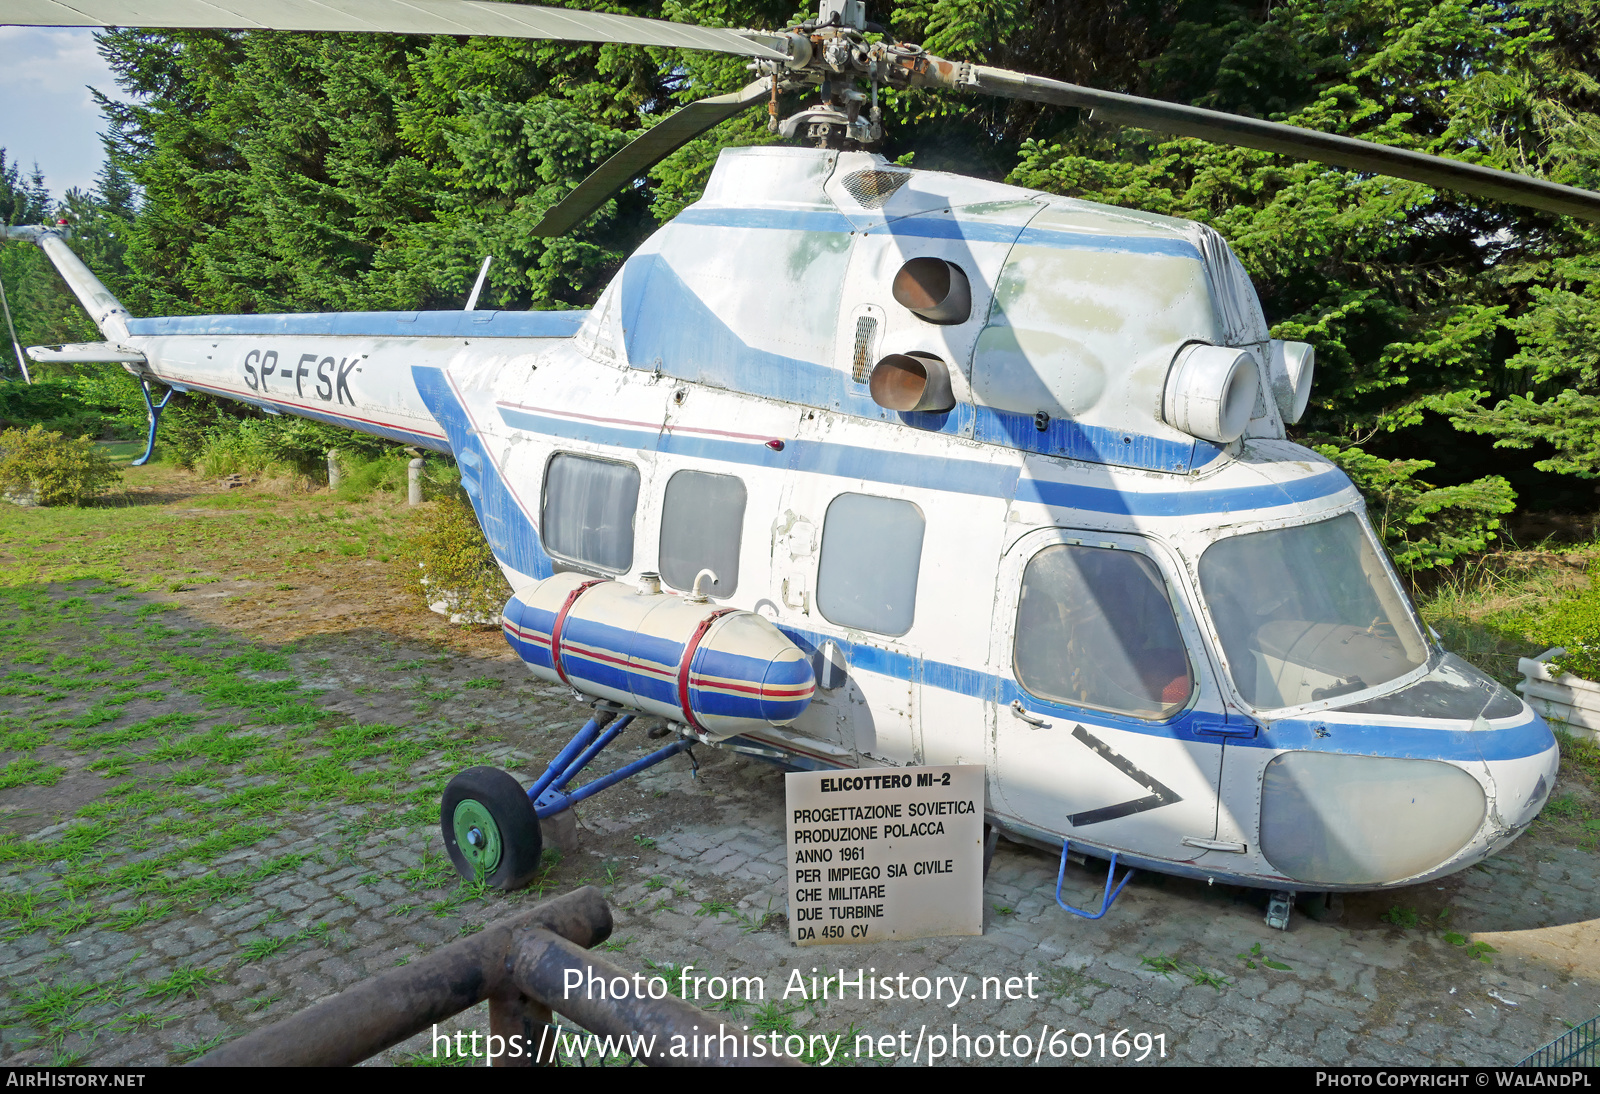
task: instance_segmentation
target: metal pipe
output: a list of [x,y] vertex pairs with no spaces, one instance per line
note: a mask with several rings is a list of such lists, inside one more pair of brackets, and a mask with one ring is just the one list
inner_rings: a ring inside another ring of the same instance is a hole
[[[732,1024],[669,993],[662,999],[637,998],[633,990],[635,975],[594,955],[564,939],[545,931],[523,930],[512,958],[511,979],[525,994],[547,1000],[553,1008],[595,1034],[618,1037],[643,1037],[649,1051],[634,1057],[652,1066],[803,1066],[799,1060],[766,1052],[757,1057],[750,1044],[765,1037],[747,1032],[741,1023]],[[597,994],[586,989],[592,978],[611,986],[618,980],[630,986],[628,992]],[[582,989],[567,989],[572,982],[586,986]]]
[[176,389],[169,387],[165,395],[159,403],[154,403],[150,396],[150,386],[148,380],[141,377],[140,381],[142,393],[147,406],[148,435],[146,448],[142,455],[130,462],[132,466],[142,466],[149,462],[154,453],[161,411],[170,403]]
[[538,905],[521,914],[492,924],[477,934],[444,947],[409,964],[363,982],[275,1024],[226,1044],[194,1062],[202,1066],[335,1066],[356,1064],[491,996],[512,990],[505,977],[514,945],[530,931],[538,930],[544,937],[561,937],[577,947],[593,946],[609,937],[612,925],[610,909],[598,889],[591,886]]
[[11,342],[21,374],[25,382],[31,385],[31,378],[29,374],[24,353],[16,334],[4,289],[3,281],[0,281],[0,311],[4,312]]

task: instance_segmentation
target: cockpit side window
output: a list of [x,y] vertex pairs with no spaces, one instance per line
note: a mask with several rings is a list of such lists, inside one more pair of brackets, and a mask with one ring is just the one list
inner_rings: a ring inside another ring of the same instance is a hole
[[1018,680],[1028,692],[1042,699],[1103,709],[1147,719],[1166,719],[1186,706],[1193,689],[1193,674],[1170,600],[1159,570],[1150,559],[1133,551],[1073,545],[1052,545],[1035,554],[1025,569],[1017,618],[1014,665]]
[[1202,592],[1221,639],[1229,670],[1241,696],[1256,709],[1285,708],[1371,689],[1417,669],[1428,660],[1427,646],[1402,594],[1354,512],[1318,522],[1243,534],[1220,540],[1207,549],[1198,566]]

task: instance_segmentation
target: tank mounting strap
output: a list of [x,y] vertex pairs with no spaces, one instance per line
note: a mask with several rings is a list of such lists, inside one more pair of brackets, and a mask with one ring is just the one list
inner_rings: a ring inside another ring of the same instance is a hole
[[604,579],[592,579],[579,585],[570,592],[558,614],[551,631],[551,658],[554,669],[564,684],[572,686],[562,662],[561,651],[561,644],[565,621],[576,602],[589,588],[602,583]]
[[702,620],[690,640],[685,645],[678,669],[677,688],[680,708],[687,723],[690,727],[703,733],[707,730],[696,718],[691,706],[689,681],[692,662],[703,638],[717,619],[729,614],[736,609],[724,608],[711,613]]
[[1064,902],[1061,897],[1061,892],[1070,845],[1070,841],[1064,840],[1055,895],[1056,902],[1065,911],[1085,919],[1096,920],[1104,917],[1123,888],[1136,871],[1129,868],[1113,892],[1112,883],[1119,853],[1112,851],[1102,901],[1099,911],[1093,913],[1076,908]]

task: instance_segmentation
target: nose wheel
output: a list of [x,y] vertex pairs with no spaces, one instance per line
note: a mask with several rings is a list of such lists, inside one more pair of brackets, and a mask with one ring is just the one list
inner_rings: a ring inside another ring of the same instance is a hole
[[532,880],[540,866],[543,840],[534,807],[516,779],[504,771],[490,767],[475,767],[462,772],[450,781],[441,801],[441,829],[446,849],[456,869],[468,880],[482,879],[487,885],[504,890],[517,890]]

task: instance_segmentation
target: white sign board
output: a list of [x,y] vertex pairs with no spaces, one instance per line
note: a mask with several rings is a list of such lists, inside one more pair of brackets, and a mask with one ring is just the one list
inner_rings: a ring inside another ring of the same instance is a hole
[[789,773],[786,784],[791,941],[799,945],[872,942],[937,936],[982,934],[984,767],[962,766]]

